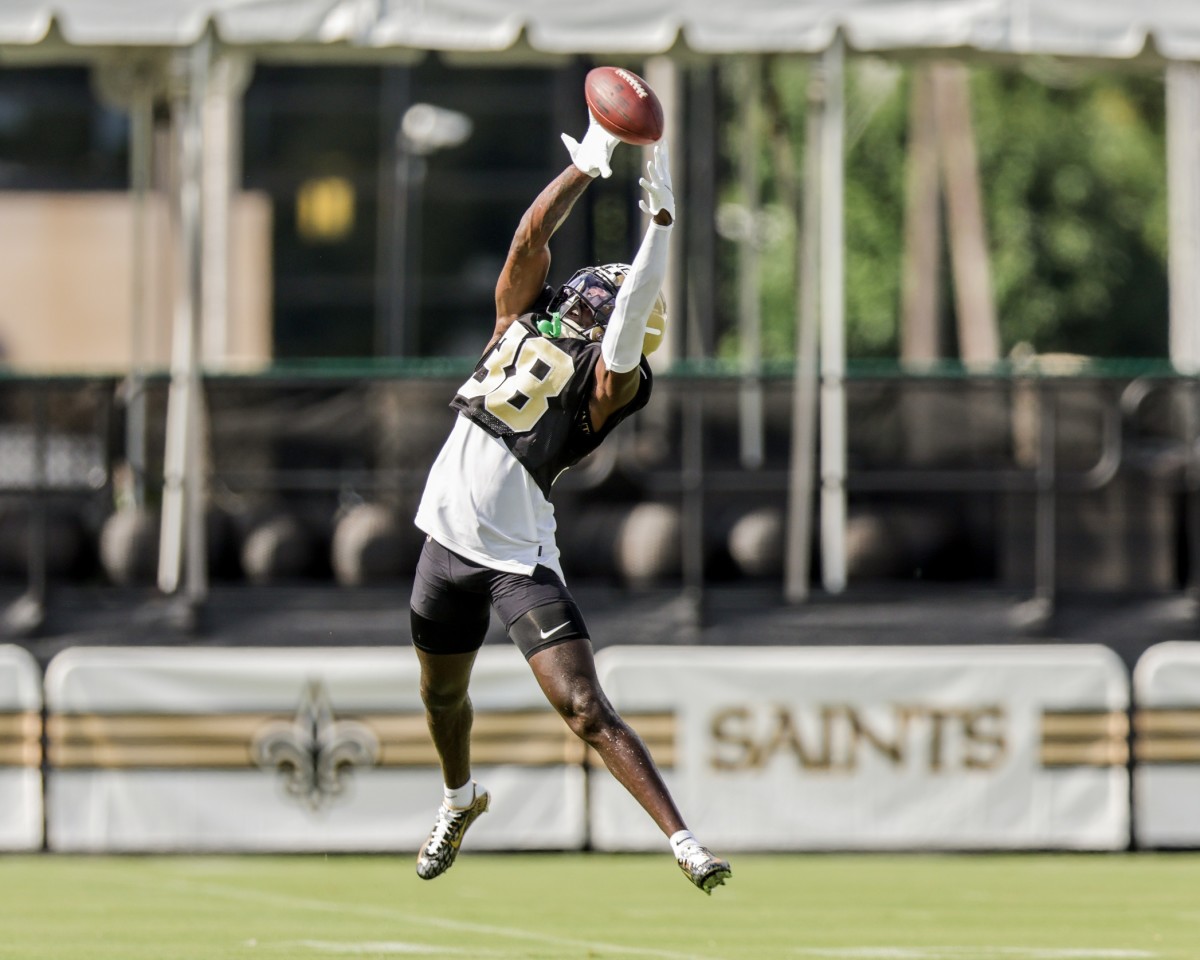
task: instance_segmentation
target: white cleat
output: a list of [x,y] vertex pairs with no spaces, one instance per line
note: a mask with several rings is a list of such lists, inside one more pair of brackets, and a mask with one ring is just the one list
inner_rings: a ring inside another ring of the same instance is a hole
[[676,858],[681,869],[689,881],[709,895],[716,886],[722,885],[732,872],[728,862],[717,857],[706,848],[694,840],[688,840],[681,845]]

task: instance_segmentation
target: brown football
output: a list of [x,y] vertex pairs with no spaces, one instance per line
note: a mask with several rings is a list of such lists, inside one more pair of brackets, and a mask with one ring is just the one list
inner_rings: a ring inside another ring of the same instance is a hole
[[653,144],[662,137],[664,126],[663,110],[659,99],[644,79],[626,69],[609,66],[601,66],[590,70],[585,79],[585,99],[589,109],[600,125],[624,142],[639,145]]

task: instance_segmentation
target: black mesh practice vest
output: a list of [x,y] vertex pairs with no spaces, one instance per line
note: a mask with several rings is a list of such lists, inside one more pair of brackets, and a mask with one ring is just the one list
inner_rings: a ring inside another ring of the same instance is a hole
[[517,319],[494,346],[482,356],[472,376],[461,386],[450,405],[497,438],[501,438],[548,498],[555,477],[595,449],[622,420],[647,404],[653,384],[646,358],[641,359],[641,381],[633,401],[610,416],[599,431],[592,431],[588,405],[594,390],[595,368],[601,356],[601,343],[572,338],[547,338],[536,331],[537,315],[527,314]]

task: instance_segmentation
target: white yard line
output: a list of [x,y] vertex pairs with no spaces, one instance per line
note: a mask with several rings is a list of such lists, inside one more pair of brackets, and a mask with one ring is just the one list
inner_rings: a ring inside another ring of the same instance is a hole
[[245,945],[252,946],[265,945],[275,947],[302,948],[320,953],[346,955],[370,954],[377,955],[436,956],[483,957],[515,957],[519,955],[513,951],[471,948],[442,947],[434,945],[397,941],[378,941],[344,942],[313,940],[295,940],[262,944],[256,941]]
[[196,893],[237,901],[252,901],[282,908],[378,918],[414,925],[539,943],[562,947],[570,947],[634,957],[654,958],[658,960],[721,960],[714,956],[638,947],[595,941],[558,937],[519,927],[504,927],[409,913],[395,908],[361,904],[351,904],[282,894],[211,882],[174,878],[168,881],[146,884],[158,887],[165,885]]

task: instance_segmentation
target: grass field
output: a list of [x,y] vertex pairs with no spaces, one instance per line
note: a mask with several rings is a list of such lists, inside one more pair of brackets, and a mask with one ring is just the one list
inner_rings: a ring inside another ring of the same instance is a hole
[[758,960],[818,958],[889,960],[1195,960],[1200,957],[1200,855],[831,856],[740,856],[732,858],[735,877],[710,898],[686,884],[669,855],[486,855],[467,852],[450,873],[428,884],[417,879],[407,857],[136,857],[0,856],[0,958],[18,960],[321,960],[325,958],[533,958],[549,960]]

